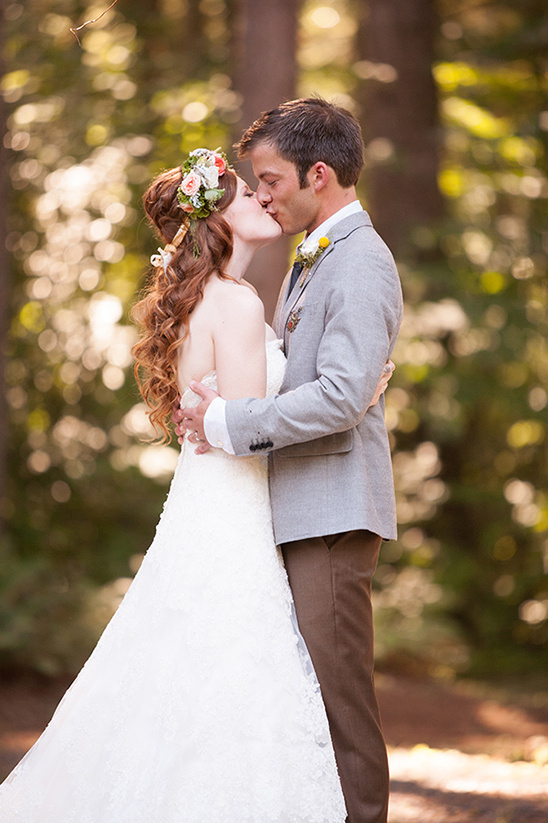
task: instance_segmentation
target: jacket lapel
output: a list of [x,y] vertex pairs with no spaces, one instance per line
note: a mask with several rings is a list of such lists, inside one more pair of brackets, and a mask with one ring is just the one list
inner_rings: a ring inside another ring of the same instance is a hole
[[307,272],[299,278],[287,300],[285,298],[289,284],[291,269],[287,274],[282,285],[275,314],[275,329],[277,336],[284,339],[284,346],[287,353],[288,335],[287,324],[291,313],[297,310],[297,306],[319,267],[325,262],[337,243],[344,240],[358,227],[372,226],[371,219],[366,211],[360,211],[353,214],[335,224],[326,234],[330,241],[329,245]]
[[284,338],[285,323],[287,322],[287,318],[284,319],[285,309],[286,300],[286,296],[291,274],[291,268],[286,275],[281,286],[275,311],[273,321],[273,328],[278,338],[280,339]]

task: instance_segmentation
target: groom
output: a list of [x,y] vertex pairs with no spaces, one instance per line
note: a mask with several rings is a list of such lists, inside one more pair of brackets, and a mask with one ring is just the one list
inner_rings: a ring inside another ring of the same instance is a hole
[[270,486],[276,542],[281,546],[300,626],[321,685],[350,823],[386,823],[388,800],[388,766],[373,681],[373,641],[371,583],[382,539],[396,538],[395,502],[389,445],[384,419],[384,401],[369,407],[397,336],[402,314],[401,286],[392,257],[356,198],[355,187],[363,166],[363,144],[359,124],[349,112],[319,98],[290,101],[263,115],[244,133],[238,146],[240,158],[248,156],[258,181],[257,197],[288,235],[307,232],[305,244],[301,244],[301,261],[285,279],[274,319],[274,330],[284,341],[287,366],[279,396],[225,401],[198,383],[192,387],[205,399],[195,408],[183,409],[185,428],[196,433],[190,439],[207,439],[209,443],[241,456],[268,451]]

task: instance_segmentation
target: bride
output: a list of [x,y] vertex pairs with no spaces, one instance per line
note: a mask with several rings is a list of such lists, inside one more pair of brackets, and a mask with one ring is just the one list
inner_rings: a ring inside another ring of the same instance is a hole
[[[125,598],[39,740],[0,787],[0,823],[343,823],[346,814],[325,712],[312,664],[297,628],[287,577],[273,540],[265,457],[233,458],[218,448],[197,456],[193,436],[183,446],[155,537]],[[242,277],[254,252],[279,237],[280,229],[244,182],[228,167],[223,153],[197,148],[180,167],[161,173],[144,195],[145,211],[166,246],[153,257],[154,272],[146,294],[134,309],[143,334],[135,349],[139,384],[153,423],[164,436],[176,398],[186,407],[201,400],[186,387],[199,379],[228,399],[277,393],[286,365],[280,342],[265,323],[262,302]]]

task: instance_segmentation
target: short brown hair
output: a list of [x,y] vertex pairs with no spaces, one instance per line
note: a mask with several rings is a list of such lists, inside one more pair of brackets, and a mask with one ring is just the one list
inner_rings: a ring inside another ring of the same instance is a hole
[[306,174],[316,162],[324,162],[334,170],[339,184],[346,189],[356,184],[364,165],[363,152],[363,141],[359,123],[350,112],[319,97],[287,101],[271,111],[264,112],[244,133],[235,147],[241,160],[259,143],[266,142],[274,146],[281,155],[296,166],[301,188],[306,187]]

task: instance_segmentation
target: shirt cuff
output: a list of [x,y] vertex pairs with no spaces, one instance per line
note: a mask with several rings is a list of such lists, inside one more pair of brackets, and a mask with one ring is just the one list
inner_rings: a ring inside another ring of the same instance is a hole
[[216,397],[211,402],[205,414],[203,423],[205,436],[209,444],[214,447],[223,449],[226,453],[234,455],[235,453],[228,431],[225,412],[226,400],[220,397]]

